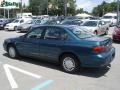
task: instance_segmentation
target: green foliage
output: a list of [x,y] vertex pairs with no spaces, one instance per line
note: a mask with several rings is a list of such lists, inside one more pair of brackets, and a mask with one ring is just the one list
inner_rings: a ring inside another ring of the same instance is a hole
[[112,12],[116,12],[117,8],[117,3],[115,2],[110,3],[106,3],[104,0],[103,3],[100,5],[99,5],[93,9],[92,14],[96,16],[100,16],[100,17],[104,15],[105,13]]
[[83,13],[88,13],[86,10],[85,12],[83,8],[78,9],[76,10],[76,14]]
[[[30,0],[30,4],[28,8],[29,8],[29,10],[34,14],[32,15],[36,15],[47,14],[47,6],[52,5],[52,7],[50,8],[48,8],[48,12],[49,10],[48,14],[51,15],[64,15],[64,11],[65,13],[64,8],[65,4],[65,0]],[[76,6],[75,2],[77,1],[74,0],[67,0],[67,3],[69,3],[69,7],[67,7],[68,16],[69,15],[74,15],[75,14]]]

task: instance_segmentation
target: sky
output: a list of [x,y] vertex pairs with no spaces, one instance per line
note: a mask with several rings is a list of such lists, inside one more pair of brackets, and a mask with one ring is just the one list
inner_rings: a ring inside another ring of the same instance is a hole
[[91,12],[93,8],[99,4],[100,4],[104,1],[109,2],[109,3],[113,1],[116,1],[114,0],[76,0],[77,2],[76,1],[77,7],[78,8],[82,8],[86,11]]

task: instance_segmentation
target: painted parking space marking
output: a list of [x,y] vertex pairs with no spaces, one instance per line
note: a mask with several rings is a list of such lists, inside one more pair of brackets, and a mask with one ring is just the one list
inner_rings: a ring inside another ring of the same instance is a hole
[[53,81],[54,80],[48,80],[38,85],[31,89],[32,90],[40,90],[50,85]]
[[38,79],[40,79],[42,76],[35,74],[32,73],[18,68],[7,64],[6,64],[3,66],[7,77],[12,88],[13,89],[19,88],[18,87],[18,86],[14,78],[13,77],[12,73],[11,73],[10,69],[13,69],[14,70],[22,73],[35,78]]

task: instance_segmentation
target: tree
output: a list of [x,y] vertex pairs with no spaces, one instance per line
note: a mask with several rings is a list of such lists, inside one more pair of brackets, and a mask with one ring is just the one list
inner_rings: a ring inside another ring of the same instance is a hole
[[102,16],[106,13],[111,12],[116,12],[117,8],[117,3],[116,2],[108,3],[104,1],[103,2],[102,4],[97,6],[96,8],[95,6],[92,12],[93,15],[98,16]]
[[[50,15],[64,15],[64,11],[65,13],[64,8],[65,4],[65,0],[30,0],[29,10],[34,14],[32,15],[37,15],[46,14],[47,12],[47,8],[48,6],[49,14]],[[75,2],[77,1],[73,0],[67,0],[67,4],[69,4],[69,8],[68,6],[67,9],[68,15],[74,15],[75,13],[76,7]]]
[[34,14],[32,15],[37,15],[46,14],[47,6],[47,0],[30,0],[29,10]]

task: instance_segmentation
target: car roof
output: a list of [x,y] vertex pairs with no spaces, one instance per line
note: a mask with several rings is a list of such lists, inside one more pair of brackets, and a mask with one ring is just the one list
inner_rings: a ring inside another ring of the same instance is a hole
[[43,27],[53,27],[66,28],[70,28],[74,27],[78,27],[80,26],[72,25],[36,25],[31,27],[34,27],[32,28]]

